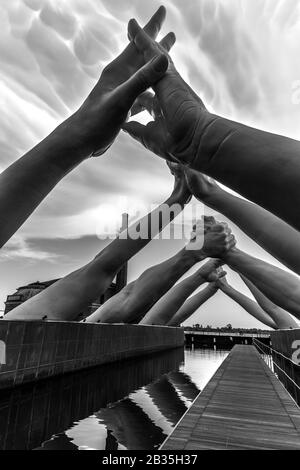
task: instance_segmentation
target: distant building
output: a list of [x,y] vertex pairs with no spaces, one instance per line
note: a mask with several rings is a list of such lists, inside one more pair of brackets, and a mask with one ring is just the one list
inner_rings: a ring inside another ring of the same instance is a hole
[[[51,281],[39,282],[39,281],[23,286],[19,287],[15,293],[11,295],[8,295],[5,303],[4,318],[6,314],[30,298],[38,294],[45,289],[59,280],[60,279],[50,280]],[[76,320],[84,318],[94,312],[98,307],[104,303],[111,297],[121,290],[126,284],[121,284],[120,281],[124,280],[127,273],[127,266],[124,266],[119,274],[123,274],[123,275],[116,278],[116,282],[113,282],[107,290],[100,297],[96,299],[82,312],[81,312]]]
[[[59,280],[60,279],[55,279],[43,282],[37,281],[24,286],[19,287],[15,293],[8,295],[5,304],[4,317],[9,312],[32,297],[38,294]],[[91,314],[96,310],[110,298],[121,290],[127,283],[128,264],[126,263],[119,272],[116,277],[114,282],[110,286],[103,294],[92,302],[84,311],[80,313],[76,320],[79,320]],[[128,227],[128,214],[122,214],[122,224],[121,231]]]
[[30,298],[36,295],[51,285],[55,283],[58,279],[54,279],[56,280],[52,280],[44,282],[39,282],[39,281],[23,286],[19,287],[15,293],[11,295],[8,295],[5,304],[4,316],[5,315],[12,310]]

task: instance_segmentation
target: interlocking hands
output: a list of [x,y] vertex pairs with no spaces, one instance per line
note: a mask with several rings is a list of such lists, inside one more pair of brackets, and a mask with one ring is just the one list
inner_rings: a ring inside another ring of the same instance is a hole
[[218,259],[210,259],[212,260],[207,261],[197,272],[201,278],[205,280],[206,282],[215,283],[220,279],[224,277],[227,273],[221,268],[223,261]]
[[[132,115],[146,109],[155,120],[145,126],[137,122],[133,121],[126,123],[122,128],[134,138],[140,142],[148,149],[165,159],[189,165],[196,156],[200,143],[201,134],[197,131],[206,127],[213,119],[205,107],[202,101],[178,73],[172,60],[168,54],[169,67],[167,71],[153,87],[155,95],[147,92],[138,97],[132,110]],[[128,35],[135,45],[144,59],[145,63],[164,52],[162,45],[155,42],[139,25],[135,20],[130,20],[128,27]]]
[[194,225],[189,244],[187,246],[187,250],[201,250],[205,257],[220,258],[228,253],[227,252],[235,247],[236,243],[235,238],[226,222],[219,222],[214,219],[214,217],[205,216]]

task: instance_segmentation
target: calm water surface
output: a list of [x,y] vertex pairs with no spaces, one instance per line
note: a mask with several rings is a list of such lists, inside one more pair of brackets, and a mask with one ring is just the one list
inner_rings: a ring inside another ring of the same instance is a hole
[[200,350],[185,350],[179,349],[112,364],[16,389],[11,392],[1,392],[0,397],[0,449],[79,450],[95,449],[100,450],[151,449],[159,447],[228,354],[228,351]]

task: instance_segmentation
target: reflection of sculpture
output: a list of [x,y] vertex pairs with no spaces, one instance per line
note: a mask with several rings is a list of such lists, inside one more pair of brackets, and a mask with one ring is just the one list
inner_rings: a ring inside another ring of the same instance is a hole
[[178,371],[173,371],[169,373],[168,372],[167,376],[171,383],[179,390],[183,397],[189,400],[190,401],[194,401],[194,400],[198,395],[200,393],[200,389],[194,384],[188,375],[182,372]]
[[148,385],[144,388],[162,414],[172,425],[176,424],[187,409],[186,405],[184,403],[179,396],[173,386],[169,381],[167,376],[163,376],[159,380]]
[[163,441],[166,436],[163,435],[162,430],[153,423],[141,408],[134,403],[128,398],[127,398],[114,404],[107,408],[101,410],[95,414],[100,420],[110,431],[118,442],[128,450],[139,450],[155,448]]
[[107,436],[106,441],[105,450],[118,450],[118,442],[114,436],[111,430],[109,428],[107,431]]
[[73,444],[71,440],[66,434],[67,433],[60,433],[53,438],[45,442],[39,447],[38,447],[33,450],[78,450],[76,445]]

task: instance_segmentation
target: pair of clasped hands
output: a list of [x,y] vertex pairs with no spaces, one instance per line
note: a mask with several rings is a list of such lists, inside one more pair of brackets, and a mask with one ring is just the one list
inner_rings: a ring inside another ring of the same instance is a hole
[[[139,25],[135,19],[130,20],[128,26],[128,36],[130,43],[122,53],[104,69],[98,82],[86,100],[76,113],[69,118],[72,129],[76,129],[77,146],[88,156],[98,156],[103,154],[111,145],[121,129],[143,144],[146,148],[170,162],[188,164],[192,161],[198,148],[201,129],[208,125],[211,118],[200,99],[181,77],[177,71],[168,53],[176,41],[174,33],[168,33],[159,43],[155,41],[160,31],[166,15],[165,7],[160,7],[143,29]],[[132,116],[146,109],[155,119],[145,126],[135,121],[127,122],[129,116]],[[155,93],[147,91],[151,87]]]

